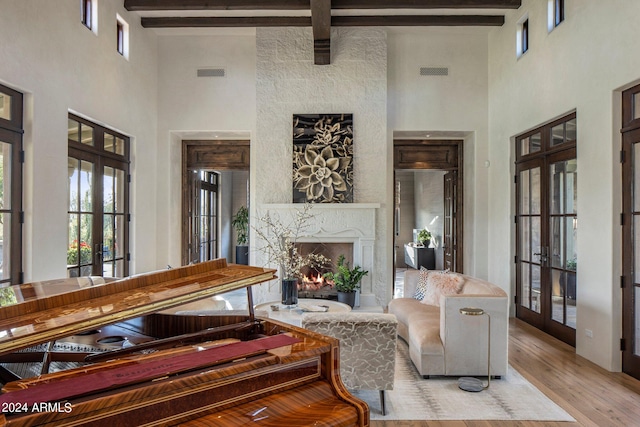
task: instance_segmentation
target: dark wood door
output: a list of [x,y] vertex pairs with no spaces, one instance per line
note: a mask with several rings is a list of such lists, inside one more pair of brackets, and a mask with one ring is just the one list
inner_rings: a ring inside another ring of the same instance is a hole
[[561,152],[517,164],[516,251],[516,313],[518,317],[571,345],[575,345],[576,297],[576,273],[575,269],[577,224],[576,218],[577,172],[574,149]]
[[577,224],[577,129],[575,112],[516,137],[516,217],[516,316],[569,344],[575,346],[575,332],[577,313]]
[[621,152],[622,174],[622,262],[623,274],[621,278],[622,282],[622,341],[621,345],[622,355],[622,371],[640,380],[640,303],[640,237],[640,84],[627,90],[622,93],[622,148]]
[[517,186],[516,191],[516,272],[517,283],[516,296],[516,312],[517,316],[543,330],[544,323],[543,301],[548,285],[543,269],[547,263],[548,249],[547,241],[542,218],[544,198],[542,196],[544,162],[540,158],[517,164],[516,175]]
[[623,133],[623,210],[623,287],[622,291],[623,301],[623,332],[622,371],[640,380],[640,312],[639,308],[640,294],[640,174],[640,128]]
[[457,253],[456,210],[457,188],[457,171],[449,171],[444,176],[444,222],[443,245],[443,259],[444,269],[448,269],[455,272],[457,267],[456,258]]

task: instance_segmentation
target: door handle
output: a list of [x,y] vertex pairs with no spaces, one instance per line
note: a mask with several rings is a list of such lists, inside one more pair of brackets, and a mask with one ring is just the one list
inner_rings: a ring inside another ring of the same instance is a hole
[[545,247],[541,247],[541,252],[537,253],[533,253],[534,256],[539,256],[541,265],[546,266],[546,265],[548,262],[548,256],[547,251]]

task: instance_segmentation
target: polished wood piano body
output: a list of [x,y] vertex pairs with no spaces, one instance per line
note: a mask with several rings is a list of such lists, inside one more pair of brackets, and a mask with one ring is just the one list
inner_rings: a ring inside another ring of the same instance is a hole
[[[339,343],[335,339],[254,315],[250,286],[273,279],[275,270],[229,264],[224,259],[137,276],[70,292],[42,289],[35,285],[22,285],[14,288],[21,302],[0,307],[0,374],[5,384],[0,395],[0,426],[138,426],[173,425],[196,426],[369,426],[369,409],[365,403],[349,394],[339,378]],[[168,309],[246,287],[249,311],[241,314],[235,311],[200,314],[186,314]],[[98,348],[101,340],[120,333],[128,344],[113,351],[78,351],[78,344],[93,341],[88,348]],[[45,374],[20,379],[7,368],[16,362],[40,362]],[[83,362],[76,368],[46,373],[54,362]],[[53,351],[64,346],[74,347],[75,351]]]

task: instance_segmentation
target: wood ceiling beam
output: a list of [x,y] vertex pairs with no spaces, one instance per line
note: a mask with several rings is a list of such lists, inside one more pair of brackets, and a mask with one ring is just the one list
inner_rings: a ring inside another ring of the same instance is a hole
[[310,0],[311,16],[314,44],[314,63],[317,65],[326,65],[330,64],[331,26],[332,21],[331,12],[331,0]]
[[132,11],[188,10],[309,10],[310,6],[310,0],[266,0],[262,1],[256,0],[124,0],[124,5],[127,10]]
[[[124,0],[124,7],[130,11],[173,10],[310,10],[310,0],[176,0]],[[466,8],[475,9],[518,9],[521,5],[521,0],[332,0],[332,9],[403,9],[407,8],[420,9],[432,9],[436,8],[449,9],[462,9]]]
[[388,16],[332,16],[332,25],[344,27],[354,26],[502,26],[504,23],[504,16],[498,15],[392,15]]
[[195,28],[216,27],[309,27],[312,23],[310,17],[288,17],[283,17],[141,17],[141,25],[145,28],[180,28],[191,27]]
[[[331,25],[343,27],[374,26],[500,26],[504,24],[504,17],[497,15],[391,15],[387,16],[331,16]],[[224,27],[307,27],[312,26],[312,17],[291,17],[286,16],[282,17],[141,17],[141,23],[144,28]],[[314,46],[316,37],[314,33]]]
[[405,9],[409,8],[414,9],[518,9],[521,5],[521,0],[332,0],[332,9]]

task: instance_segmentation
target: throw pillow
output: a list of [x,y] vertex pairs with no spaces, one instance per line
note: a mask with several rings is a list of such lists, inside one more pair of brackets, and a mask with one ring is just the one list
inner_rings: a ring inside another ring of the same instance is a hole
[[464,283],[463,277],[455,273],[444,272],[432,273],[428,275],[426,291],[421,302],[424,304],[439,306],[440,295],[454,295],[459,293]]
[[429,272],[425,267],[421,266],[420,268],[418,280],[415,292],[413,297],[418,300],[423,300],[426,291],[427,285],[427,280]]

